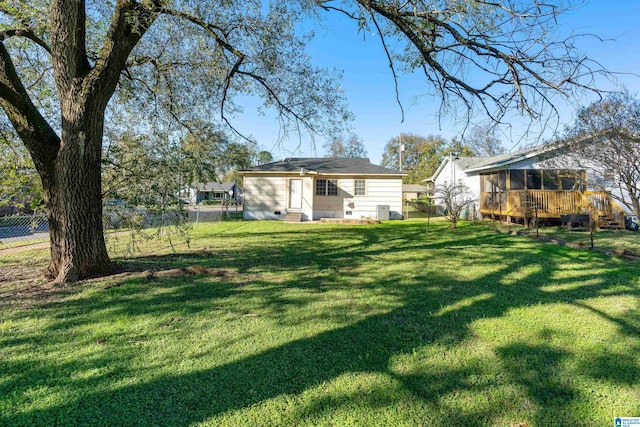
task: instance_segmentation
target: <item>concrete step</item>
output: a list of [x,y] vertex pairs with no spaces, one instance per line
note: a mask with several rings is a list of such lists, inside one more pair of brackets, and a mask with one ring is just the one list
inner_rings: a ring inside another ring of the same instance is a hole
[[302,222],[302,212],[287,212],[284,219],[285,222]]

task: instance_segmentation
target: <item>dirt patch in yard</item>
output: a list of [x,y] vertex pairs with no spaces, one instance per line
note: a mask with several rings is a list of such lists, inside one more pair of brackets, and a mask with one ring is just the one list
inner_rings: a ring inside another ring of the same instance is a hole
[[43,268],[19,264],[0,269],[0,305],[9,304],[13,306],[31,306],[36,303],[47,299],[56,292],[59,292],[59,287],[55,286],[52,281],[46,278],[43,274]]
[[[225,280],[235,280],[239,273],[227,269],[213,268],[200,264],[177,268],[167,268],[168,259],[172,256],[162,255],[158,256],[148,256],[141,259],[134,259],[115,263],[115,273],[107,276],[103,276],[86,279],[72,284],[55,284],[43,274],[47,263],[22,262],[9,265],[0,269],[0,304],[10,304],[14,306],[32,306],[48,302],[54,299],[72,292],[79,286],[94,284],[102,284],[102,289],[108,289],[121,286],[130,280],[142,280],[146,282],[168,278],[174,278],[182,276],[208,276]],[[191,262],[200,263],[202,258],[210,255],[210,251],[206,249],[187,254],[179,254],[191,258]],[[243,275],[243,279],[248,279],[247,275]]]

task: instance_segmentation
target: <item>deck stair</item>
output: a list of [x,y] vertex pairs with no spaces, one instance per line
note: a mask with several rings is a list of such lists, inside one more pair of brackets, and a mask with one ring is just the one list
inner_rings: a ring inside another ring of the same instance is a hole
[[302,212],[291,212],[287,211],[284,220],[286,222],[302,222]]
[[597,220],[597,225],[600,230],[625,230],[624,217],[625,219],[624,211],[611,197],[608,193],[602,192],[585,192],[582,196],[587,200],[592,214]]
[[600,229],[613,230],[620,230],[624,229],[624,224],[622,224],[617,220],[609,214],[606,213],[598,215],[598,226]]

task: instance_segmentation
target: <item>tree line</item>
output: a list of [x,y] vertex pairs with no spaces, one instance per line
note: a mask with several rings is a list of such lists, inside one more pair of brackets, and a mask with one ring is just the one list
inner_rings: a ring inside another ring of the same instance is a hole
[[[382,166],[398,170],[402,169],[407,175],[404,179],[404,183],[420,183],[434,174],[444,157],[449,155],[466,156],[490,156],[500,154],[505,151],[495,127],[475,127],[466,136],[453,138],[448,140],[438,135],[421,136],[411,133],[402,134],[389,140],[385,146],[381,162]],[[400,164],[400,146],[404,148],[402,155],[402,168]]]

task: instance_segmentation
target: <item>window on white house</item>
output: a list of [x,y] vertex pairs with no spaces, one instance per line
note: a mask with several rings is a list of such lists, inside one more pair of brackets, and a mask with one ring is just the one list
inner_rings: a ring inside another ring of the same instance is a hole
[[338,193],[338,187],[337,180],[328,180],[327,187],[327,195],[331,196],[333,195],[337,195]]
[[330,180],[320,179],[316,181],[316,195],[327,196],[334,196],[338,195],[338,187],[337,180]]
[[366,180],[361,179],[363,180],[355,180],[354,185],[354,195],[357,196],[362,196],[366,195]]

